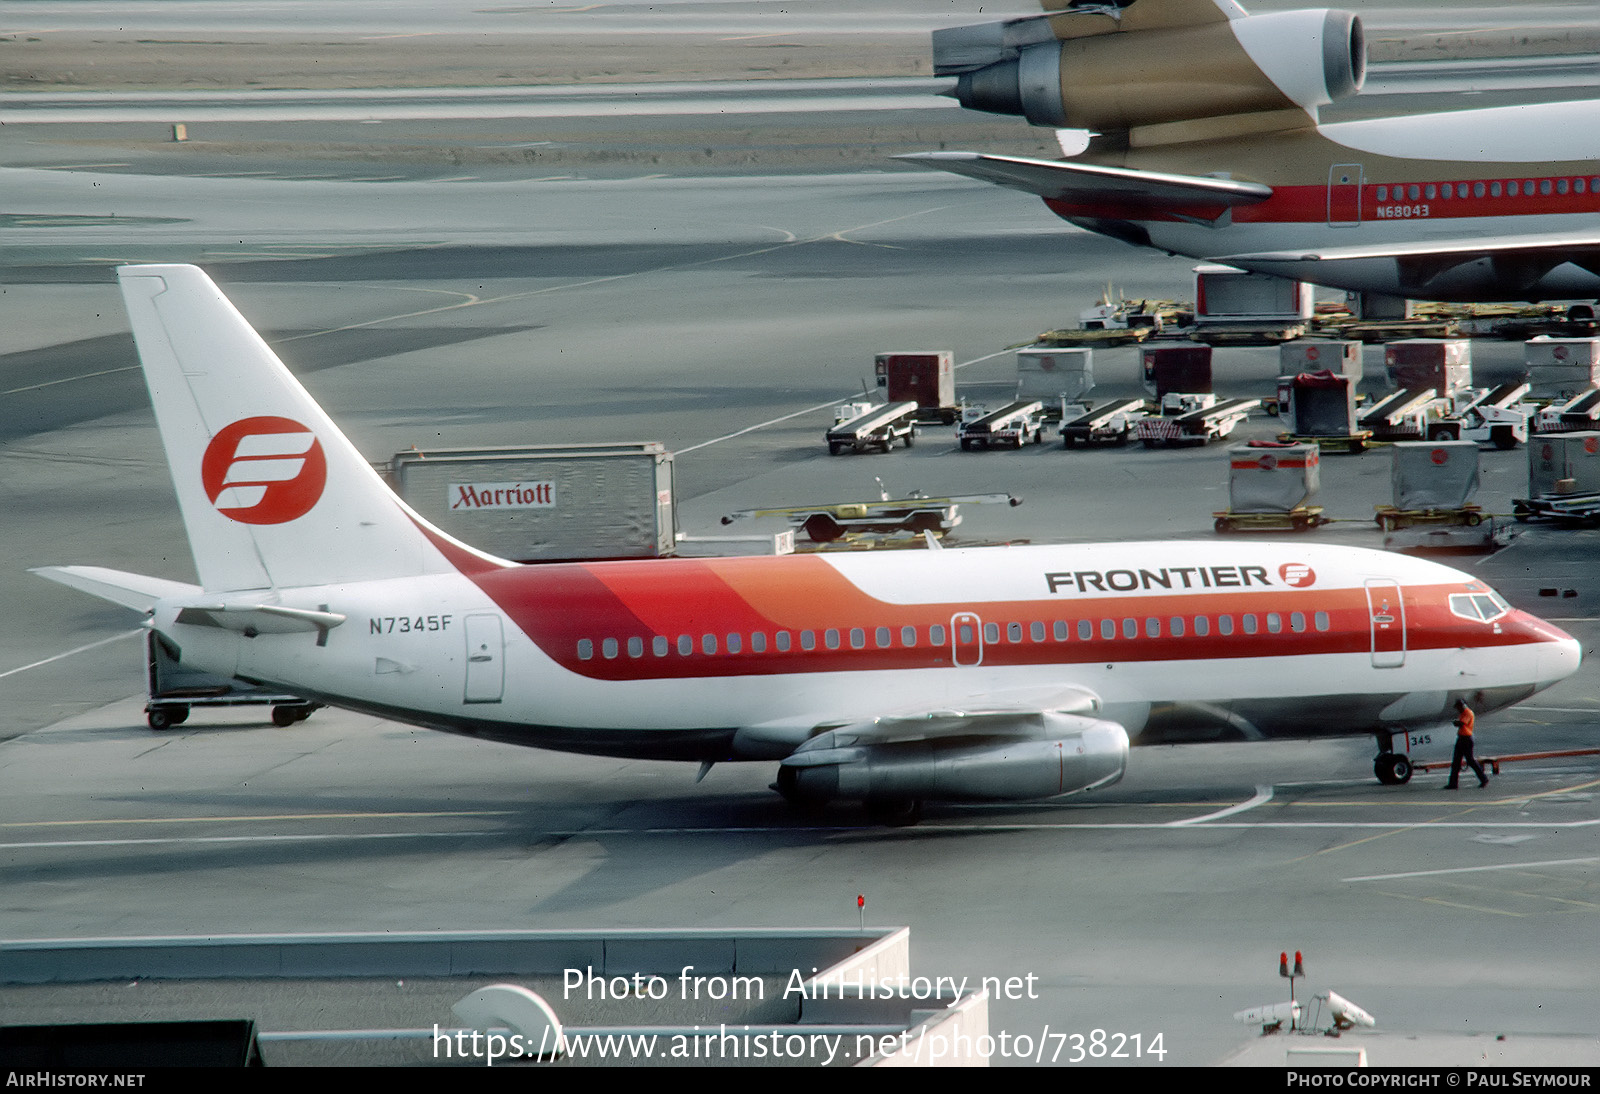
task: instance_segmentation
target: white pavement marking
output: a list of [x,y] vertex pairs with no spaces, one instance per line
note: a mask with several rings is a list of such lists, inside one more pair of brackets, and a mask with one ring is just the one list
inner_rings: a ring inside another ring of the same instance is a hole
[[1268,785],[1258,785],[1254,796],[1246,801],[1210,814],[1167,823],[1166,827],[1183,827],[1196,825],[1234,815],[1267,803],[1273,799],[1273,788]]
[[1571,865],[1582,865],[1600,862],[1600,856],[1570,859],[1534,861],[1421,871],[1351,877],[1341,879],[1345,882],[1379,881],[1423,877],[1453,875],[1457,874]]
[[142,627],[104,638],[52,656],[39,661],[0,673],[0,679],[21,673],[128,637],[143,633]]
[[140,366],[126,366],[78,375],[18,388],[0,391],[0,395],[7,395],[37,390],[74,381],[117,373],[137,370]]
[[[676,457],[783,422],[830,407],[839,405],[841,398],[848,400],[851,396],[837,398],[776,418],[694,445],[674,451]],[[1011,350],[1001,350],[957,364],[954,368],[961,368],[1000,356]]]

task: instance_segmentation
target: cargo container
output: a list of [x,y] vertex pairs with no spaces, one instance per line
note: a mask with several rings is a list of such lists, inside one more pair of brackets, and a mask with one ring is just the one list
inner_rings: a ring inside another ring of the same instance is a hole
[[1195,337],[1207,341],[1218,335],[1235,335],[1237,340],[1272,341],[1295,338],[1306,331],[1314,312],[1314,295],[1312,287],[1306,283],[1219,265],[1195,267],[1196,284]]
[[1306,437],[1351,438],[1364,435],[1358,426],[1355,383],[1350,377],[1329,371],[1303,372],[1292,379],[1294,435]]
[[877,354],[875,360],[876,382],[885,401],[891,403],[913,401],[918,404],[919,420],[938,420],[950,425],[958,419],[959,411],[955,398],[953,352],[943,351],[886,352]]
[[672,455],[659,443],[633,443],[412,450],[397,454],[389,465],[391,481],[402,498],[428,520],[465,542],[497,556],[521,562],[585,559],[657,557],[674,553],[676,526]]
[[1059,348],[1033,346],[1017,350],[1018,381],[1016,399],[1038,399],[1044,402],[1048,413],[1065,402],[1076,401],[1093,389],[1095,383],[1092,360],[1092,350],[1088,348]]
[[1229,489],[1230,511],[1234,514],[1288,513],[1304,505],[1320,489],[1320,452],[1314,443],[1284,446],[1233,445],[1229,447]]
[[1539,336],[1526,342],[1524,351],[1531,398],[1566,401],[1600,385],[1600,338],[1562,338]]
[[1353,385],[1359,385],[1363,377],[1363,344],[1356,340],[1307,340],[1285,342],[1279,349],[1279,376],[1292,376],[1305,372],[1330,371],[1350,378]]
[[1293,420],[1294,377],[1303,373],[1327,371],[1350,378],[1352,391],[1363,378],[1363,343],[1353,340],[1294,340],[1282,344],[1280,348],[1278,386],[1275,404],[1268,406],[1268,411]]
[[1161,401],[1168,393],[1185,394],[1213,394],[1212,363],[1212,346],[1197,344],[1148,345],[1141,348],[1143,387]]
[[1432,389],[1437,396],[1448,397],[1472,385],[1471,344],[1468,339],[1426,339],[1420,338],[1390,342],[1385,345],[1385,361],[1390,387],[1402,390]]
[[1434,510],[1459,510],[1467,506],[1480,486],[1480,455],[1478,445],[1470,440],[1457,441],[1419,441],[1397,442],[1392,447],[1391,485],[1394,508],[1403,511]]
[[1535,436],[1528,445],[1529,465],[1529,494],[1533,497],[1561,493],[1587,493],[1600,492],[1600,432],[1589,431]]

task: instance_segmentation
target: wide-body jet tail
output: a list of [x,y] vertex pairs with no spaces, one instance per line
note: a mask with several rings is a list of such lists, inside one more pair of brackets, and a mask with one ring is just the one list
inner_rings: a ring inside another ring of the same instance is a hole
[[203,271],[188,265],[144,265],[119,268],[118,274],[199,577],[207,592],[334,584],[449,572],[452,568],[506,565],[435,530],[400,501]]

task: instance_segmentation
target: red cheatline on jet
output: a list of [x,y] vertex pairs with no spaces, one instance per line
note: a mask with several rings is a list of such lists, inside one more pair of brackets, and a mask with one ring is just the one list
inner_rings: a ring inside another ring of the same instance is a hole
[[219,432],[208,445],[201,463],[201,478],[208,497],[222,515],[246,524],[279,524],[294,520],[310,512],[322,495],[327,475],[325,454],[314,433],[301,423],[284,417],[262,416],[236,421]]

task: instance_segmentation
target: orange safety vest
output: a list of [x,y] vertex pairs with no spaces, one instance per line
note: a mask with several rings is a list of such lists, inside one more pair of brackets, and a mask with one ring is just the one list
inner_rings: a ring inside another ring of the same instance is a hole
[[1458,737],[1472,737],[1475,718],[1474,714],[1470,707],[1461,709],[1455,723],[1458,727]]

